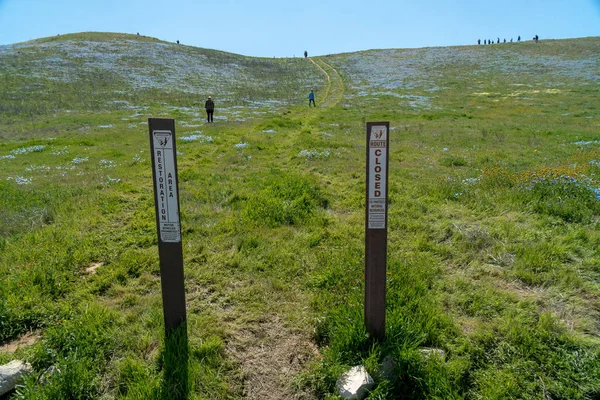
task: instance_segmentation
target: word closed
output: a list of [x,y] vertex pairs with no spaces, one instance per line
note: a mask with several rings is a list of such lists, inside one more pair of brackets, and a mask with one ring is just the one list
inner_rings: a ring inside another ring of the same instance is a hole
[[368,144],[369,148],[368,179],[368,229],[386,229],[387,191],[387,183],[388,127],[385,125],[371,125]]

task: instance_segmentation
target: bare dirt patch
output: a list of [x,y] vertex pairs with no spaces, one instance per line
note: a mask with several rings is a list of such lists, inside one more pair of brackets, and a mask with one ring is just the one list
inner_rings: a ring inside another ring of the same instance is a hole
[[28,333],[23,336],[11,342],[0,347],[0,353],[12,353],[16,352],[19,348],[28,346],[32,345],[36,343],[41,339],[41,335],[34,333]]
[[239,360],[245,378],[243,394],[244,398],[260,400],[311,400],[317,398],[310,393],[302,392],[295,392],[293,386],[293,379],[302,369],[304,365],[318,355],[318,351],[308,338],[299,333],[293,332],[286,328],[279,318],[275,317],[269,321],[263,322],[235,334],[235,340],[229,343],[227,349],[235,359]]
[[105,265],[101,262],[96,262],[98,263],[93,263],[85,269],[86,273],[91,275],[95,274],[97,269],[102,266]]

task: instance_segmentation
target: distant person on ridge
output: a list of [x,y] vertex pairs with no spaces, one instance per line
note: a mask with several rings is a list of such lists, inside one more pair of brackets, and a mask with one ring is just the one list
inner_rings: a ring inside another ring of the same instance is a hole
[[307,58],[308,54],[306,50],[304,52],[304,57]]
[[517,41],[520,42],[521,40],[521,38],[519,34]]
[[205,103],[205,107],[207,115],[207,122],[209,123],[213,123],[214,103],[210,96],[208,96],[208,98]]
[[309,102],[309,108],[311,104],[312,103],[316,108],[315,97],[314,92],[312,88],[308,96]]

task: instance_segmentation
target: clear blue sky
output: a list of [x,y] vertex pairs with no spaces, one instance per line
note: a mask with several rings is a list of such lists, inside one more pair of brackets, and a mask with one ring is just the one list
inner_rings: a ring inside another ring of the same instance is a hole
[[407,48],[474,44],[478,39],[517,38],[529,39],[537,34],[543,39],[600,36],[600,0],[314,0],[310,1],[282,0],[46,0],[0,0],[0,44],[10,44],[53,35],[89,31],[138,33],[169,41],[180,40],[182,44],[215,49],[251,56],[280,57],[300,56],[306,49],[311,56],[383,48]]

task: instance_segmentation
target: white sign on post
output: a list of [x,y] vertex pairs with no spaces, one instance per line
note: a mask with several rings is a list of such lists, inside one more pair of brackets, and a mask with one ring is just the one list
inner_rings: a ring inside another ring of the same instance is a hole
[[387,201],[386,196],[387,192],[386,188],[387,178],[387,136],[388,134],[386,125],[375,125],[371,127],[369,146],[369,180],[368,185],[369,189],[368,194],[368,229],[386,229],[386,207]]
[[159,130],[154,130],[152,133],[154,144],[154,158],[155,174],[157,193],[156,191],[159,224],[160,238],[162,242],[181,242],[180,226],[178,205],[175,160],[173,141],[173,135],[171,131]]

